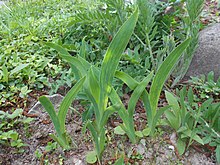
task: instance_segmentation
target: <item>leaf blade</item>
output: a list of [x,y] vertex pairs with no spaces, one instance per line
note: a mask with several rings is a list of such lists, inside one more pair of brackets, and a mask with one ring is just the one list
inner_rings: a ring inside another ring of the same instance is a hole
[[60,123],[55,110],[50,100],[45,96],[41,96],[39,99],[40,102],[45,109],[46,111],[49,115],[54,125],[56,131],[59,136],[62,136],[62,133],[60,129]]
[[19,72],[20,71],[29,65],[30,64],[20,64],[20,65],[16,67],[12,70],[10,71],[10,75],[12,75]]
[[100,97],[100,100],[103,100],[103,102],[100,102],[100,109],[104,109],[107,103],[107,99],[106,97],[108,92],[110,92],[111,88],[110,88],[113,78],[114,75],[120,59],[124,50],[126,47],[132,34],[138,18],[138,9],[135,10],[135,11],[130,17],[121,27],[113,39],[109,47],[108,48],[102,63],[101,69],[100,80],[100,86],[102,93]]
[[64,132],[65,134],[65,124],[66,116],[68,109],[74,98],[80,90],[81,89],[86,78],[85,76],[82,78],[72,87],[63,100],[60,106],[58,114],[58,118],[60,123],[60,128],[63,134]]
[[165,82],[173,68],[175,64],[181,56],[182,54],[188,46],[191,40],[192,39],[188,38],[176,48],[171,52],[161,65],[158,70],[153,80],[151,88],[149,93],[150,101],[152,109],[153,116],[157,115],[156,114],[157,105],[159,100],[160,93]]

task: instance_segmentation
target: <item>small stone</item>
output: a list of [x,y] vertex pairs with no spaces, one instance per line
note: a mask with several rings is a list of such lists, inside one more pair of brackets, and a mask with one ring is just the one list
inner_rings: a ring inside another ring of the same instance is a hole
[[[64,97],[62,95],[58,94],[53,94],[55,95],[47,96],[50,100],[54,106],[55,110],[59,110],[58,109]],[[35,114],[39,115],[43,112],[45,112],[44,108],[43,107],[39,101],[29,110],[28,114]]]
[[137,152],[142,155],[146,152],[145,151],[146,147],[142,144],[138,144],[137,148]]
[[78,155],[77,157],[75,156],[69,158],[65,161],[65,165],[74,165],[72,164],[77,165],[85,165],[85,163],[81,160],[78,158]]
[[185,156],[188,157],[189,155],[189,151],[187,151],[186,153],[185,151]]
[[73,161],[74,164],[77,165],[83,165],[83,164],[82,160],[80,160],[76,158],[74,158]]
[[130,149],[128,152],[127,156],[130,157],[131,157],[133,153],[133,149]]
[[35,135],[36,139],[37,138],[43,137],[42,136],[41,132],[36,132]]
[[146,139],[141,139],[140,142],[142,145],[146,146]]
[[169,148],[169,149],[173,151],[175,150],[174,146],[171,145],[167,147]]
[[170,137],[170,140],[175,146],[177,142],[177,136],[175,132],[173,132]]

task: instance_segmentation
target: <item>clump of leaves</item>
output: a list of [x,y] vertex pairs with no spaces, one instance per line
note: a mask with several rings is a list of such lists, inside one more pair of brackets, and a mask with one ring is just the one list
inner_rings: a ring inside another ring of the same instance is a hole
[[24,146],[26,146],[27,145],[23,143],[19,136],[18,132],[16,131],[16,127],[18,124],[22,124],[25,127],[34,119],[30,118],[26,118],[23,116],[22,115],[23,110],[21,109],[16,109],[13,113],[9,114],[10,113],[6,112],[0,110],[0,144],[13,147],[20,148]]
[[[110,59],[114,59],[112,54],[118,55],[117,60],[119,61],[120,54],[114,51],[119,51],[119,45],[117,42],[121,36],[124,31],[126,26],[126,33],[128,33],[128,27],[135,24],[131,20],[135,18],[133,14],[124,24],[119,31],[113,40],[108,49],[100,70],[93,66],[83,59],[80,55],[77,57],[73,57],[64,49],[58,45],[50,43],[47,43],[47,45],[55,49],[60,53],[62,57],[70,63],[72,67],[76,67],[81,75],[81,76],[86,75],[88,76],[88,80],[86,82],[84,87],[86,95],[91,102],[93,108],[89,109],[94,111],[96,118],[95,122],[87,122],[87,126],[92,133],[93,138],[95,142],[96,152],[99,162],[104,149],[105,143],[104,139],[105,135],[104,127],[106,123],[108,118],[113,112],[117,111],[124,123],[120,126],[126,133],[131,141],[131,142],[136,143],[136,136],[140,136],[140,132],[135,132],[133,120],[133,117],[136,103],[141,95],[147,111],[148,123],[148,128],[143,132],[146,136],[153,133],[158,120],[165,110],[169,109],[169,107],[165,107],[157,111],[157,106],[161,90],[164,83],[171,72],[172,69],[191,40],[189,38],[185,41],[174,50],[170,54],[165,61],[161,65],[153,80],[152,86],[149,95],[145,88],[146,86],[152,78],[153,74],[150,74],[139,83],[128,75],[123,72],[116,71],[115,76],[123,81],[127,84],[130,89],[134,90],[128,105],[128,109],[125,108],[115,90],[107,77],[111,76],[113,80],[114,73],[116,68],[113,69],[113,62],[111,63]],[[113,105],[104,110],[103,111],[103,104],[105,105],[104,107],[108,104]],[[94,157],[94,152],[89,153],[89,157]],[[116,43],[117,45],[117,49],[113,49]],[[120,49],[120,53],[123,53],[122,49],[125,45]],[[110,70],[105,67],[109,67],[109,66],[112,66]],[[101,96],[105,98],[104,100],[100,98]],[[121,43],[126,44],[125,40]],[[75,74],[78,74],[75,69]],[[108,96],[111,102],[108,101]],[[117,65],[116,61],[115,63],[116,67]],[[105,71],[105,74],[101,73]],[[128,38],[126,38],[128,43]],[[99,78],[97,77],[102,76]],[[101,107],[98,106],[102,105]]]
[[191,80],[187,81],[190,83],[194,86],[198,93],[198,97],[201,99],[213,98],[218,99],[215,101],[219,100],[220,96],[220,77],[216,82],[214,79],[214,72],[210,72],[207,76],[207,78],[203,75],[200,77],[191,77]]
[[[182,43],[169,54],[165,60],[160,66],[158,70],[153,78],[149,75],[146,79],[152,78],[153,80],[150,89],[149,94],[146,90],[142,91],[141,98],[144,104],[144,106],[146,110],[146,114],[148,123],[146,127],[143,131],[144,136],[148,136],[149,134],[153,135],[157,123],[159,119],[164,112],[170,108],[169,106],[161,108],[162,109],[157,110],[158,103],[160,94],[163,86],[166,80],[169,76],[174,66],[184,51],[187,47],[191,39],[187,39]],[[139,88],[139,85],[143,82],[138,82],[126,73],[117,71],[116,73],[116,77],[120,79],[131,89],[135,91],[135,90]],[[132,133],[125,129],[126,127],[128,128],[131,126],[130,122],[133,121],[132,116],[133,118],[134,110],[127,117],[121,115],[120,117],[121,117],[123,121],[125,126],[125,128],[122,127],[127,134],[131,134]],[[125,121],[127,121],[128,119],[129,123],[124,122]]]
[[220,163],[220,102],[216,103],[213,103],[213,99],[208,99],[207,101],[202,104],[202,108],[201,113],[202,113],[200,121],[199,120],[200,124],[199,127],[200,133],[203,137],[203,139],[204,143],[209,145],[213,147],[215,147],[216,159],[217,162]]
[[[96,159],[96,160],[92,159],[93,162],[98,160],[101,164],[102,155],[105,147],[105,126],[110,115],[117,111],[121,109],[121,104],[118,100],[109,102],[109,99],[112,92],[115,93],[115,91],[112,85],[113,78],[118,65],[119,61],[126,46],[134,29],[138,16],[138,10],[136,10],[126,22],[122,26],[114,38],[108,48],[103,61],[100,68],[95,67],[86,61],[81,54],[77,57],[73,57],[64,49],[58,45],[50,43],[46,44],[56,49],[61,55],[61,57],[68,61],[73,69],[74,73],[80,76],[88,76],[84,84],[84,91],[88,100],[91,102],[91,106],[90,111],[93,111],[95,115],[95,120],[91,122],[88,118],[85,126],[90,130],[92,135],[95,147],[95,151],[90,152],[87,156],[87,160],[91,157]],[[134,131],[134,127],[128,127],[133,133]],[[135,140],[135,138],[133,137],[130,139]],[[133,107],[135,104],[133,102]]]
[[194,98],[198,97],[193,93],[192,87],[187,91],[185,86],[181,90],[177,90],[177,97],[171,93],[167,91],[165,93],[168,104],[172,106],[171,109],[165,112],[165,117],[166,115],[168,125],[175,130],[178,136],[177,144],[177,148],[181,156],[189,146],[195,141],[203,145],[206,144],[217,148],[215,150],[216,154],[216,158],[218,162],[220,161],[219,157],[220,147],[220,140],[219,142],[220,135],[220,131],[219,127],[220,121],[220,103],[215,103],[213,98],[204,99],[203,103],[202,103]]
[[[179,91],[179,94],[180,98],[176,97],[171,93],[167,91],[165,93],[168,103],[171,107],[172,105],[171,110],[165,111],[165,117],[166,115],[168,125],[175,130],[178,136],[177,144],[177,148],[180,155],[182,155],[185,151],[192,143],[194,141],[196,141],[201,144],[204,144],[203,141],[198,134],[199,133],[197,127],[198,122],[201,116],[201,107],[199,107],[194,103],[193,96],[192,88],[191,87],[187,93],[186,87],[185,87]],[[187,101],[184,100],[187,98]],[[196,106],[195,110],[194,106]]]

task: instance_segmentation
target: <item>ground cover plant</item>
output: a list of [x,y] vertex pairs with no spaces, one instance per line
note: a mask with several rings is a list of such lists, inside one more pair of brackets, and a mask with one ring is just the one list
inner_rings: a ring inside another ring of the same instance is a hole
[[[176,155],[184,155],[192,147],[199,143],[210,152],[215,154],[215,161],[219,161],[219,105],[219,80],[215,82],[213,78],[213,73],[209,74],[206,83],[204,78],[193,78],[189,88],[177,86],[176,91],[165,84],[170,74],[177,75],[173,85],[177,84],[184,75],[190,62],[197,45],[198,33],[202,27],[200,23],[200,16],[204,1],[187,0],[179,1],[172,0],[166,1],[152,1],[138,0],[133,4],[122,0],[94,1],[82,1],[38,0],[34,2],[11,1],[0,7],[1,26],[0,49],[0,112],[1,116],[0,139],[0,146],[18,147],[17,153],[26,151],[21,149],[26,146],[22,130],[17,131],[17,119],[22,115],[32,116],[28,112],[32,102],[45,93],[53,94],[59,92],[66,96],[57,111],[45,96],[41,96],[39,100],[45,108],[51,119],[55,132],[51,136],[55,142],[48,141],[45,153],[38,148],[35,153],[36,157],[42,163],[48,164],[46,154],[55,152],[58,143],[64,150],[58,157],[61,164],[65,161],[65,154],[76,149],[79,141],[72,141],[69,128],[69,113],[77,113],[82,121],[81,130],[87,137],[87,141],[93,140],[94,147],[90,148],[85,159],[88,163],[107,164],[105,163],[125,164],[145,161],[144,153],[123,151],[118,146],[114,148],[116,152],[111,160],[106,160],[106,154],[110,153],[109,145],[123,141],[138,146],[150,136],[150,139],[162,138],[164,133],[164,127],[169,126],[170,134],[174,133],[177,137],[176,144],[172,144],[176,150]],[[74,98],[79,101],[77,106],[83,104],[83,111],[75,108],[71,104]],[[27,131],[27,123],[32,126],[30,118],[26,120],[19,120]],[[144,112],[144,117],[138,116],[138,105]],[[120,122],[112,127],[108,125],[115,120]],[[137,120],[144,126],[139,127]],[[123,96],[129,96],[125,101]]]
[[3,144],[7,146],[12,146],[22,150],[22,146],[23,146],[27,145],[23,143],[19,136],[19,134],[14,128],[18,125],[20,124],[22,127],[22,125],[27,128],[27,126],[33,119],[22,116],[23,109],[17,109],[11,114],[10,114],[7,112],[0,111],[0,117],[1,121],[0,128],[0,143]]
[[215,73],[211,72],[207,75],[207,77],[203,75],[204,76],[196,77],[191,77],[191,80],[189,82],[193,84],[193,85],[197,90],[199,92],[198,97],[199,95],[199,99],[212,98],[216,98],[218,100],[220,92],[220,80],[219,78],[216,82],[214,79],[214,74]]
[[[59,63],[53,56],[48,56],[48,50],[42,48],[42,41],[54,39],[60,39],[60,32],[65,33],[65,31],[62,31],[67,15],[64,15],[69,13],[68,9],[64,11],[62,17],[58,14],[64,3],[56,4],[56,9],[50,9],[56,1],[50,1],[52,2],[51,6],[47,6],[48,11],[38,7],[44,5],[43,1],[37,1],[35,2],[27,2],[11,4],[7,4],[7,7],[1,6],[1,52],[0,59],[1,67],[1,96],[1,106],[10,108],[14,104],[22,99],[22,102],[27,100],[27,94],[36,89],[41,89],[48,84],[47,74],[49,68],[51,77],[57,76],[57,73],[61,70],[61,65],[55,65],[51,62],[49,67],[47,62],[56,61]],[[50,17],[51,11],[54,15],[54,17]],[[23,93],[18,97],[16,95],[20,93]],[[31,8],[33,4],[36,8]],[[3,92],[7,90],[7,93]],[[24,104],[23,108],[25,108]]]
[[166,97],[169,105],[173,105],[171,111],[165,111],[165,115],[167,119],[167,123],[175,130],[178,135],[177,147],[179,154],[183,154],[186,148],[187,148],[192,144],[193,140],[199,143],[204,145],[204,144],[208,143],[212,146],[216,146],[215,150],[216,158],[219,162],[219,154],[218,156],[219,150],[219,135],[219,108],[220,104],[219,102],[215,103],[213,98],[209,98],[203,101],[202,103],[198,101],[197,96],[193,94],[192,87],[187,91],[186,87],[184,87],[176,92],[178,97],[167,91],[166,92]]

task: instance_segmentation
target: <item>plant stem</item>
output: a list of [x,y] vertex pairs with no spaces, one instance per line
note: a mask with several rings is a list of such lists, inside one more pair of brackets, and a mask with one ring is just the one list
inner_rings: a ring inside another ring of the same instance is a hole
[[146,47],[146,45],[134,32],[133,34],[144,47]]
[[149,34],[146,34],[146,38],[147,44],[149,51],[152,64],[152,70],[156,70],[156,68],[153,55],[152,48],[150,43]]

